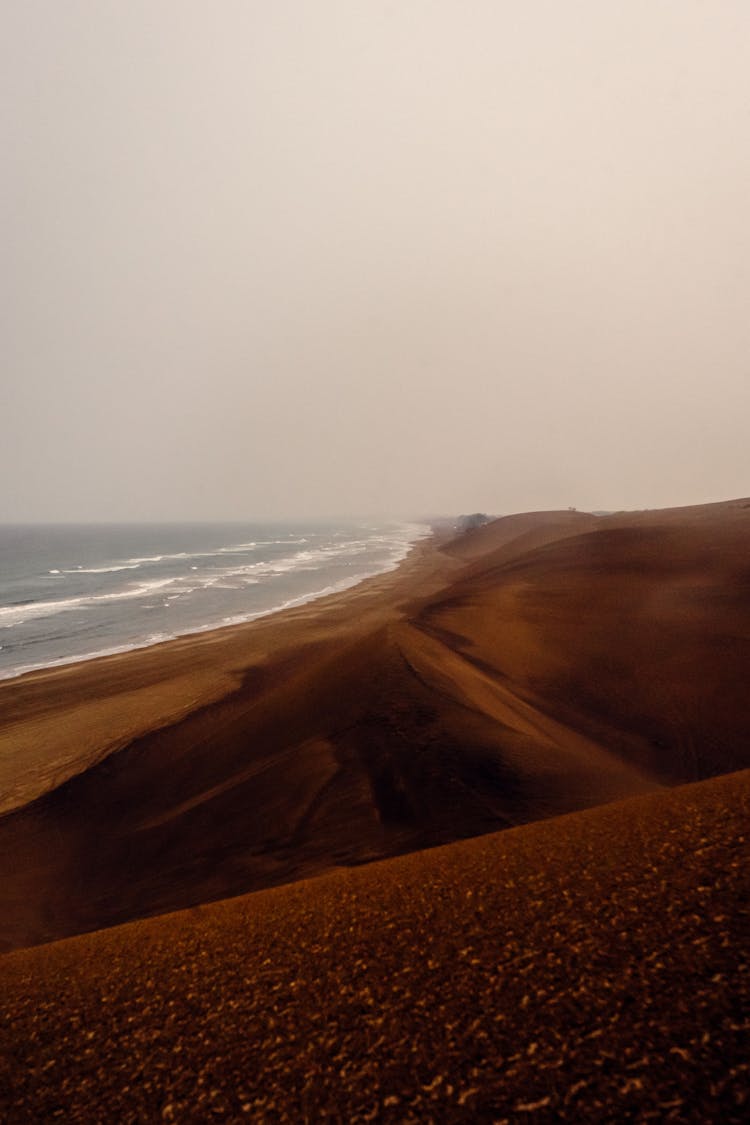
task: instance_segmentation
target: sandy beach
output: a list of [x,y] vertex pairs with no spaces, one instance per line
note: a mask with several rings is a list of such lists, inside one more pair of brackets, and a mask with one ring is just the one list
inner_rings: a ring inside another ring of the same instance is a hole
[[750,500],[699,507],[598,517],[570,511],[513,515],[462,535],[421,542],[400,568],[343,593],[252,623],[0,683],[6,812],[0,820],[0,938],[0,981],[4,1011],[0,1103],[7,1121],[97,1120],[470,1121],[744,1121],[749,1091],[742,1010],[747,1003],[747,829],[750,749],[745,673],[750,665]]
[[33,944],[555,815],[750,765],[745,671],[750,664],[750,590],[747,579],[750,502],[742,500],[700,507],[597,517],[572,511],[509,516],[463,536],[420,544],[398,570],[370,580],[347,592],[255,622],[96,661],[40,672],[0,684],[0,731],[6,804],[27,801],[0,819],[0,938],[5,948]]
[[0,485],[0,1125],[319,1125],[746,1125],[750,1120],[750,377],[747,185],[750,180],[750,3],[457,3],[108,3],[11,0],[3,6],[3,266]]

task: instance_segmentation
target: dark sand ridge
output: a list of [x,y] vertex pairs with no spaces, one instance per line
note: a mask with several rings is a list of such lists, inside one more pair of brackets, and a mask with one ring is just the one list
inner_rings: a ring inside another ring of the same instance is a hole
[[0,1118],[10,1123],[199,1121],[364,1122],[606,1122],[745,1123],[750,1105],[750,963],[748,952],[750,885],[750,770],[542,822],[28,950],[0,957]]
[[597,518],[573,512],[511,516],[452,542],[419,549],[399,572],[373,580],[346,594],[246,626],[188,638],[139,652],[33,675],[0,685],[0,702],[10,745],[41,743],[63,775],[84,770],[0,822],[0,935],[7,949],[253,889],[618,798],[663,784],[750,766],[746,675],[750,662],[750,501],[716,505]]

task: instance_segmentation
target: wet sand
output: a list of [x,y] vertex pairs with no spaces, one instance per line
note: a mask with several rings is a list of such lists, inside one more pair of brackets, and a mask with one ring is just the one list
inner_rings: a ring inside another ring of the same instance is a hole
[[0,819],[0,947],[8,949],[43,942],[581,809],[671,785],[750,766],[747,676],[750,659],[750,500],[691,508],[596,517],[572,511],[511,516],[455,540],[421,544],[399,569],[346,592],[260,621],[0,683],[0,747],[7,807],[22,803]]

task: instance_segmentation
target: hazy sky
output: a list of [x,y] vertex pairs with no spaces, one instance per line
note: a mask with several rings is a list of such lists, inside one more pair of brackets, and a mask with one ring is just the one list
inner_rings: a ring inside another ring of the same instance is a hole
[[211,519],[359,513],[507,512],[540,507],[653,507],[750,494],[750,4],[745,0],[115,0],[5,0],[0,19],[2,219],[0,519]]

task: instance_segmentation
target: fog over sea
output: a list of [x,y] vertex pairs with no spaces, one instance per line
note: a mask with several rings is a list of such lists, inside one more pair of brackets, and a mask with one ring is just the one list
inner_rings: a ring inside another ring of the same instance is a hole
[[428,526],[419,523],[317,522],[204,524],[0,525],[0,680],[31,670],[154,644],[174,637],[249,620],[347,588],[377,573],[393,569],[408,553],[413,543],[429,533]]

